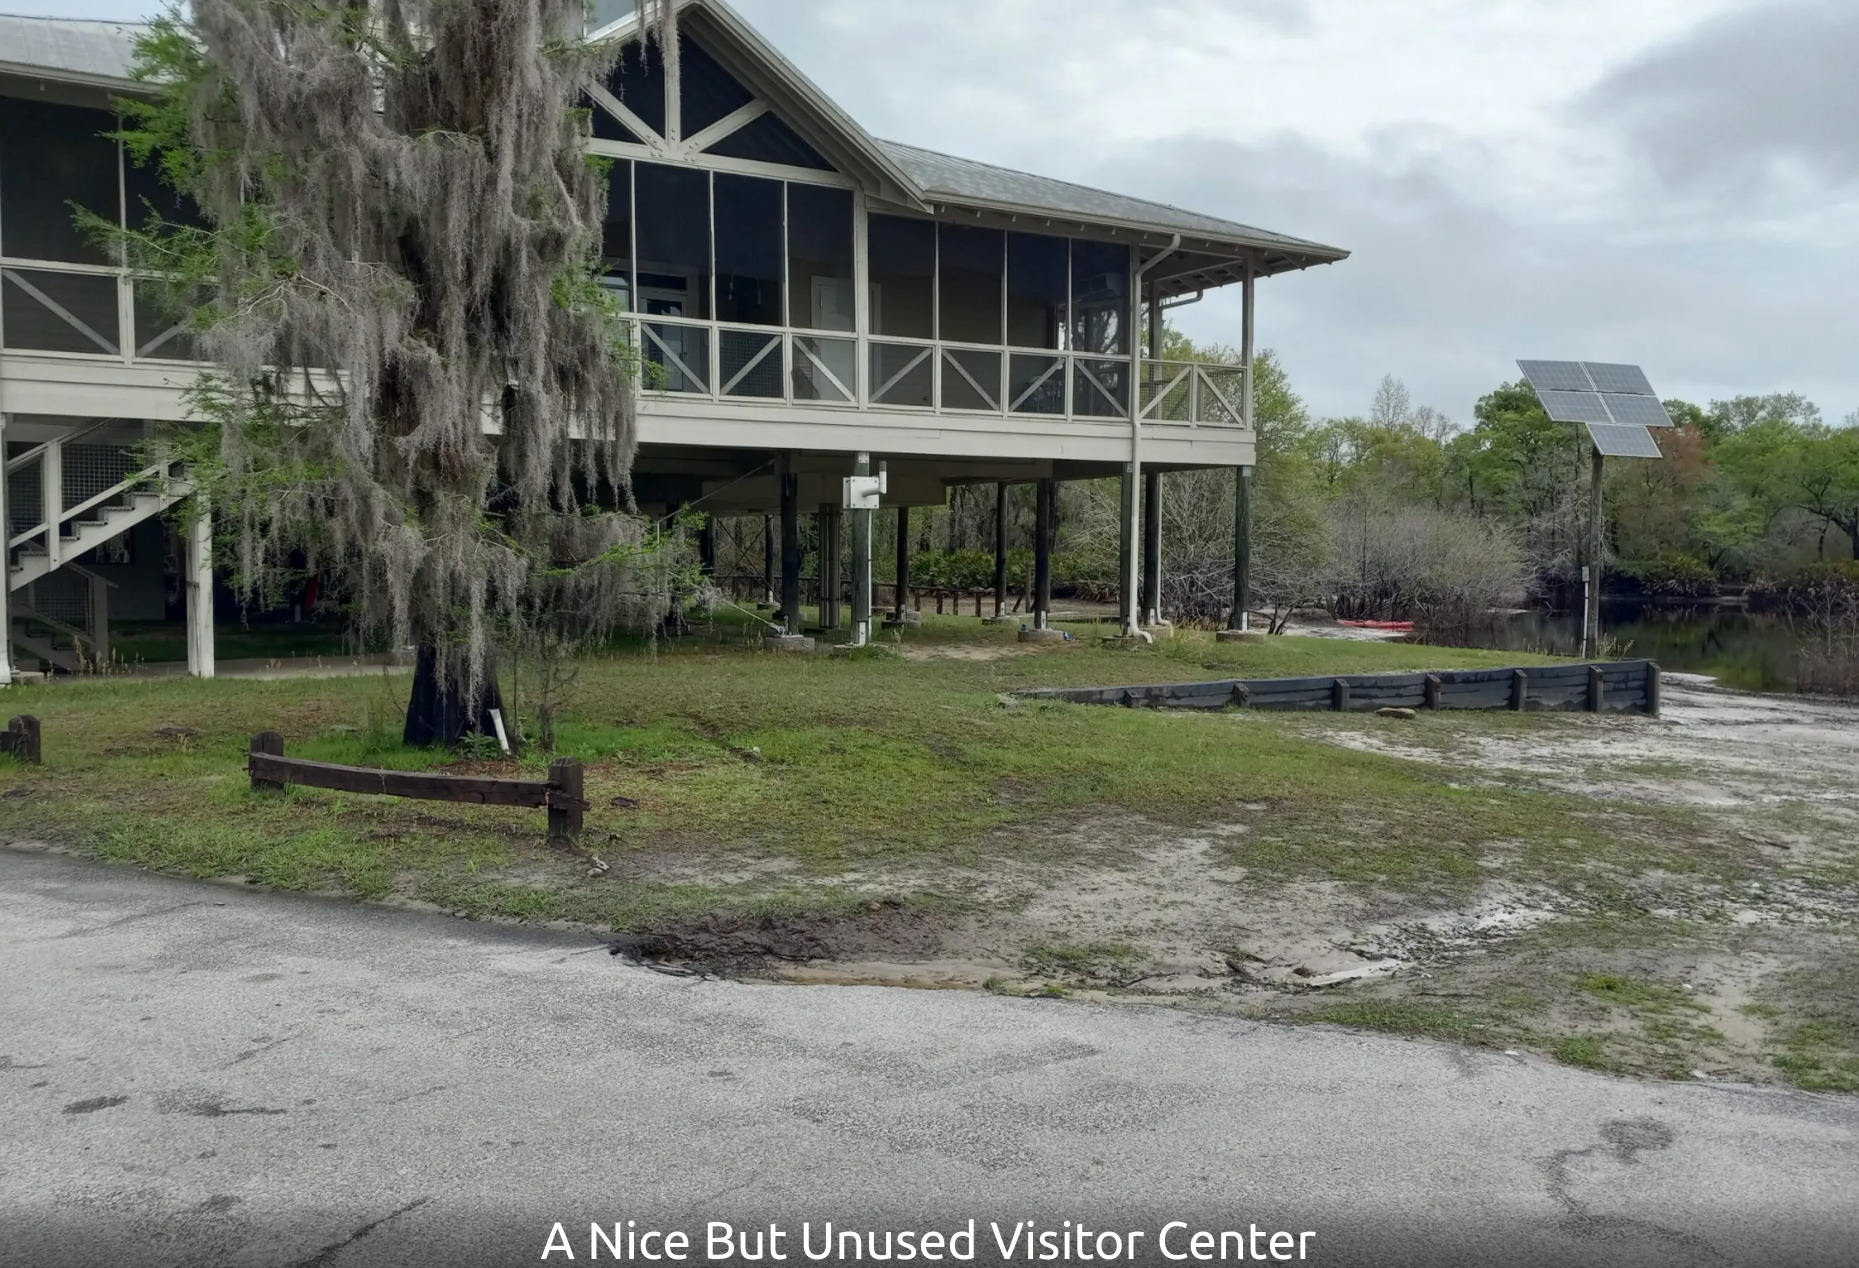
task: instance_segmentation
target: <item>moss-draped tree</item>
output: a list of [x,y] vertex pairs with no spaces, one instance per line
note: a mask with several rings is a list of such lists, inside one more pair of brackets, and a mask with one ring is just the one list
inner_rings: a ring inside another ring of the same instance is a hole
[[597,282],[605,191],[602,166],[586,154],[582,91],[604,73],[613,53],[581,42],[584,0],[190,0],[141,41],[139,73],[153,94],[125,107],[131,157],[156,163],[202,213],[194,225],[167,220],[126,243],[137,264],[161,272],[192,311],[209,370],[194,391],[204,428],[182,434],[197,479],[226,526],[236,584],[257,594],[306,564],[339,585],[362,628],[420,650],[407,742],[450,742],[479,729],[496,696],[495,645],[600,630],[624,616],[653,535],[624,505],[634,437],[633,377],[615,306]]

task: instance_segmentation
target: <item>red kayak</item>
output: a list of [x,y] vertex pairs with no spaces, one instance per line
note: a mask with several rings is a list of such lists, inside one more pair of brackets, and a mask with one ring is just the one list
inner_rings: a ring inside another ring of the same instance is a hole
[[1338,623],[1350,627],[1405,632],[1412,632],[1415,628],[1415,623],[1411,621],[1349,620],[1342,620]]

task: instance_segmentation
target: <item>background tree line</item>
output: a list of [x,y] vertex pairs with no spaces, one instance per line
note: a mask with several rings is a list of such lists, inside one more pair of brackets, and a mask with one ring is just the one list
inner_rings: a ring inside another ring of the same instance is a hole
[[[1477,402],[1469,427],[1413,400],[1400,380],[1387,376],[1361,416],[1314,419],[1274,354],[1258,358],[1255,408],[1260,443],[1254,479],[1255,604],[1279,623],[1295,609],[1319,607],[1344,617],[1414,620],[1436,628],[1463,626],[1499,609],[1535,602],[1571,607],[1578,593],[1590,474],[1586,431],[1550,420],[1526,382],[1501,383]],[[1833,426],[1800,394],[1782,393],[1710,402],[1666,401],[1676,427],[1657,432],[1663,461],[1610,461],[1604,478],[1607,592],[1702,598],[1735,588],[1780,603],[1809,602],[1817,589],[1859,588],[1859,417]],[[1230,471],[1170,472],[1162,476],[1164,610],[1178,621],[1219,622],[1231,598],[1233,487]],[[983,589],[994,584],[994,487],[953,488],[947,505],[912,512],[913,576],[924,587]],[[1071,481],[1061,486],[1054,581],[1061,595],[1113,599],[1117,584],[1117,481]],[[1017,589],[1029,571],[1034,491],[1026,484],[1009,489],[1010,584]],[[725,531],[725,573],[760,575],[760,534],[753,524]],[[1234,348],[1196,344],[1172,329],[1165,339],[1169,358],[1235,363]],[[895,546],[895,517],[884,516],[875,540],[879,579],[888,579]]]

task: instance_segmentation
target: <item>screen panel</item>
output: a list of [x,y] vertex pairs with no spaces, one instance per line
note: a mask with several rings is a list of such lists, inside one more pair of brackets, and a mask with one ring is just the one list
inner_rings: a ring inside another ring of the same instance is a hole
[[1673,425],[1662,404],[1656,396],[1603,393],[1602,398],[1617,424],[1653,427],[1669,427]]
[[1580,363],[1568,361],[1521,361],[1517,363],[1526,378],[1537,391],[1571,391],[1586,392],[1594,390]]
[[1552,421],[1609,424],[1614,421],[1597,393],[1589,392],[1538,390],[1537,394]]
[[1661,453],[1650,431],[1645,426],[1589,423],[1587,427],[1597,451],[1604,456],[1630,458],[1661,458]]
[[1640,367],[1635,365],[1604,363],[1583,363],[1583,367],[1593,381],[1595,388],[1601,392],[1650,396],[1656,395],[1647,378]]

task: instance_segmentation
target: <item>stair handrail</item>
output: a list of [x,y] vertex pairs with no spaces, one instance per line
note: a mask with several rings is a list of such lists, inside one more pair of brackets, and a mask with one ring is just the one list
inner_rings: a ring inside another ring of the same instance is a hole
[[61,447],[67,444],[74,443],[95,431],[123,420],[113,419],[99,420],[84,428],[53,440],[41,442],[23,453],[7,460],[6,469],[8,475],[42,457],[47,450],[54,445]]
[[46,626],[88,647],[94,643],[92,633],[40,612],[15,600],[12,606],[12,619],[37,622]]
[[[138,472],[133,473],[115,486],[61,512],[58,520],[61,530],[64,522],[110,499],[158,474],[166,478],[173,478],[165,469],[173,464],[173,459],[163,458]],[[33,531],[35,535],[41,526]]]

